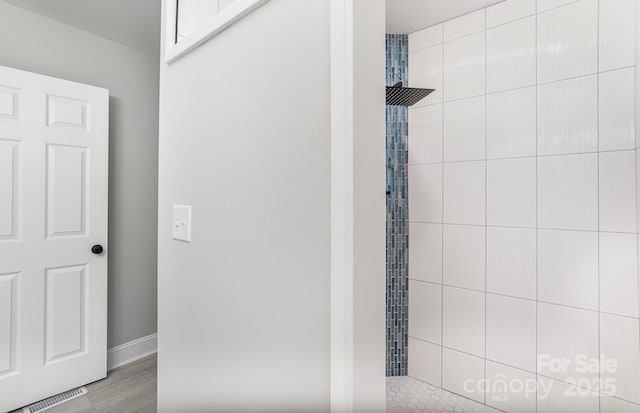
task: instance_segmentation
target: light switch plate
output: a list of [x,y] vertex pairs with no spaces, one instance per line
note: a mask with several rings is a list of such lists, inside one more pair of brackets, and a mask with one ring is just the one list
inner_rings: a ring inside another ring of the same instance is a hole
[[191,215],[192,209],[190,205],[173,205],[173,221],[172,238],[175,240],[187,242],[191,242]]

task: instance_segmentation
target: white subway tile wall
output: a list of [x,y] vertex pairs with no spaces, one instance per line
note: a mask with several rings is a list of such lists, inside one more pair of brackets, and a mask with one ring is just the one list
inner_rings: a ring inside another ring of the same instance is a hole
[[640,318],[640,306],[638,294],[638,262],[636,258],[637,244],[637,234],[603,233],[599,237],[600,293],[600,308],[603,312],[636,318]]
[[640,413],[640,405],[631,403],[618,399],[612,397],[600,396],[600,413]]
[[[444,249],[443,254],[443,274],[444,284],[463,288],[472,289],[479,291],[484,291],[485,283],[485,275],[484,271],[485,263],[485,246],[486,242],[485,227],[481,226],[449,225],[444,225],[443,244]],[[462,261],[460,257],[466,257]]]
[[535,352],[536,346],[536,303],[531,300],[526,300],[496,295],[487,295],[487,323],[487,358],[503,364],[535,372],[536,364]]
[[480,160],[485,159],[486,154],[485,101],[484,96],[477,97],[445,103],[444,108],[444,127],[447,131],[448,136],[444,143],[444,162],[457,161]]
[[578,155],[556,156],[538,156],[538,227],[545,228],[575,230],[598,231],[598,154],[580,154]]
[[637,227],[635,201],[635,155],[633,151],[600,152],[599,166],[600,172],[600,181],[599,185],[600,191],[600,219],[600,227],[601,231],[632,233],[636,232]]
[[536,11],[536,0],[512,0],[510,1],[504,1],[486,9],[486,16],[487,28],[493,27],[513,21],[528,16],[535,15]]
[[529,87],[487,95],[487,159],[493,159],[519,157],[535,157],[537,140],[536,109],[536,87]]
[[413,165],[408,167],[408,174],[412,177],[414,186],[421,188],[421,191],[409,191],[409,218],[410,222],[422,222],[441,223],[442,211],[442,164],[432,164],[430,165]]
[[[469,387],[469,383],[478,383],[485,378],[485,361],[483,358],[445,348],[444,347],[442,358],[442,387],[456,394],[464,395],[473,400],[480,402],[484,402],[484,395],[476,386]],[[470,388],[473,391],[466,391]]]
[[486,161],[473,161],[471,162],[456,162],[444,164],[444,186],[443,190],[444,206],[444,222],[452,224],[485,225],[486,215],[485,211],[486,205],[485,197],[486,193],[485,185]]
[[443,151],[442,147],[443,143],[442,135],[443,131],[442,117],[443,113],[443,104],[428,105],[430,106],[418,107],[409,112],[408,121],[412,126],[409,132],[409,140],[411,147],[408,153],[408,165],[417,165],[442,162]]
[[561,6],[566,5],[571,3],[576,0],[537,0],[537,9],[538,13],[548,10],[561,7]]
[[602,73],[599,76],[599,151],[631,150],[635,149],[635,71],[633,67],[626,68]]
[[635,45],[635,37],[628,34],[635,32],[635,24],[636,0],[599,0],[599,51],[600,71],[605,71],[634,65]]
[[[599,345],[598,322],[598,313],[564,306],[544,303],[538,303],[538,323],[537,342],[538,354],[547,357],[547,361],[568,359],[573,360],[578,356],[585,356],[590,360],[597,360]],[[594,380],[598,378],[598,372],[581,368],[577,363],[572,363],[565,368],[558,368],[555,364],[547,362],[541,357],[538,364],[538,373],[558,380],[573,379],[580,383],[582,387],[592,388],[597,384]]]
[[601,352],[611,359],[625,361],[618,364],[615,372],[604,371],[603,378],[616,380],[615,391],[607,394],[621,399],[640,404],[640,364],[640,355],[638,351],[640,344],[640,325],[637,319],[630,318],[607,314],[600,314],[600,340]]
[[434,46],[419,50],[410,54],[409,75],[409,86],[413,87],[434,89],[434,91],[415,105],[417,107],[435,103],[441,103],[443,100],[443,44]]
[[598,233],[585,231],[547,230],[538,230],[538,299],[545,302],[598,311]]
[[436,386],[441,386],[442,374],[441,375],[442,359],[442,347],[437,345],[413,338],[409,336],[408,343],[408,348],[409,354],[413,354],[415,359],[414,362],[408,364],[408,372],[409,376]]
[[537,405],[537,413],[558,413],[562,412],[583,413],[599,413],[599,398],[597,393],[563,382],[538,376],[538,394],[544,395],[544,397],[539,397]]
[[536,228],[536,158],[514,158],[510,159],[492,160],[487,161],[487,224],[492,226],[509,227],[517,227]]
[[580,0],[569,3],[565,6],[543,12],[537,15],[537,48],[538,52],[537,77],[538,83],[551,82],[594,73],[598,72],[598,0]]
[[487,52],[487,89],[489,93],[536,85],[536,69],[535,65],[536,57],[536,18],[532,16],[486,30]]
[[438,24],[440,25],[433,26],[427,29],[419,31],[409,35],[409,43],[408,48],[410,53],[433,46],[441,44],[443,41],[443,24]]
[[499,227],[487,226],[487,273],[487,292],[496,294],[533,300],[536,300],[537,284],[537,233],[536,229]]
[[442,340],[442,286],[440,285],[411,280],[409,282],[409,300],[415,304],[409,308],[409,328],[412,332],[413,337],[428,342],[436,344],[441,344]]
[[479,357],[483,357],[485,352],[485,294],[475,291],[445,286],[443,290],[443,343],[445,347],[459,349],[465,353],[472,354]]
[[549,83],[538,86],[538,155],[548,155],[598,152],[598,77],[594,75]]
[[409,268],[410,274],[410,278],[413,280],[442,284],[443,273],[442,268],[443,263],[442,260],[443,249],[442,224],[420,223],[414,222],[409,224],[409,231],[411,235],[411,241],[409,244],[409,255],[413,256],[412,264]]
[[449,101],[483,95],[485,92],[485,83],[486,79],[485,72],[486,68],[485,57],[485,33],[481,32],[444,43],[444,95],[445,101]]
[[[486,404],[505,412],[524,413],[536,413],[536,391],[527,392],[527,391],[510,392],[507,397],[500,387],[490,386],[486,396]],[[536,379],[536,375],[531,372],[511,367],[503,364],[487,361],[486,364],[486,376],[490,383],[508,383],[512,382],[523,383],[535,383]]]
[[[409,138],[410,255],[409,274],[418,291],[411,293],[409,369],[410,376],[507,412],[640,412],[640,291],[638,256],[640,249],[640,140],[636,136],[640,126],[640,0],[509,0],[410,35],[410,86],[438,88],[435,96],[410,109]],[[468,379],[496,379],[539,381],[533,395],[515,391],[485,393],[471,390]],[[615,372],[582,371],[575,357],[586,356],[597,361],[600,355],[619,364]],[[544,357],[572,360],[566,371],[550,368]],[[597,384],[608,377],[616,380],[614,394]]]
[[485,13],[483,9],[448,21],[443,24],[444,32],[444,41],[446,42],[479,32],[484,32],[485,28]]

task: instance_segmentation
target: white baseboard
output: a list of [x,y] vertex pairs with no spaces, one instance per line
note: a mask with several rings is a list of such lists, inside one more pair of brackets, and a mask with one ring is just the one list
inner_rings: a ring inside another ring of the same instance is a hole
[[108,350],[107,363],[107,367],[109,371],[121,366],[128,364],[153,354],[157,353],[157,334],[152,334],[112,348]]

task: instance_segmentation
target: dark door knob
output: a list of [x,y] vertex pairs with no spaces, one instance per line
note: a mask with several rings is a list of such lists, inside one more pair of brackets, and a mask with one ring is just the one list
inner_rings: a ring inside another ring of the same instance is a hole
[[91,248],[91,252],[94,254],[98,255],[103,253],[104,249],[101,245],[95,245]]

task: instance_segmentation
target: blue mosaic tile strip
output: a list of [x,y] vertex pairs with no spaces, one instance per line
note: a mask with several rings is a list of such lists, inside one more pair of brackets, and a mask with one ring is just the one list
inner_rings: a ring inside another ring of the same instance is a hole
[[[387,268],[386,313],[387,329],[387,353],[386,376],[407,376],[408,308],[408,185],[407,179],[408,149],[408,108],[399,106],[387,106],[386,111],[387,192],[386,253]],[[386,84],[390,86],[401,81],[405,87],[408,82],[408,36],[388,34],[386,38]]]

